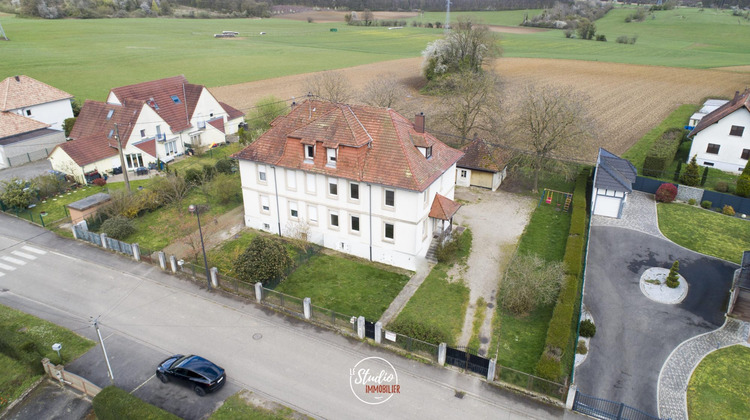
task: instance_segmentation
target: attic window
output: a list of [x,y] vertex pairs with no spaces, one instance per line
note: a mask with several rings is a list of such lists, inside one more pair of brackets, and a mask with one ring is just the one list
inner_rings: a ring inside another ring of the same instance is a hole
[[108,135],[108,138],[111,138],[114,132],[114,129],[111,129]]
[[178,96],[174,95],[172,95],[171,98],[175,104],[180,104],[181,102],[181,101]]
[[308,144],[304,145],[305,156],[305,160],[308,161],[312,161],[314,158],[315,146],[313,145],[306,145]]
[[730,134],[732,136],[737,136],[741,137],[742,136],[744,131],[744,127],[742,126],[731,125]]
[[429,159],[432,155],[432,146],[428,146],[425,150],[425,157]]
[[109,120],[110,120],[114,112],[114,110],[112,109],[110,109],[107,114],[106,119]]

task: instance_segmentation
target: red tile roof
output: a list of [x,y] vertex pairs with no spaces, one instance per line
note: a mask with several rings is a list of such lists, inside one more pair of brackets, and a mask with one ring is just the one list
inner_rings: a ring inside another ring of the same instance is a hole
[[[144,102],[148,105],[167,122],[173,132],[181,131],[190,127],[190,116],[196,105],[203,87],[199,85],[190,85],[183,75],[114,88],[111,91],[121,103],[125,100],[136,100]],[[177,97],[179,104],[173,100],[172,96]]]
[[500,172],[505,168],[510,157],[510,153],[500,148],[488,145],[483,139],[475,138],[468,144],[461,149],[465,154],[457,163],[457,167],[459,167],[490,172]]
[[[296,107],[287,115],[274,120],[271,128],[252,144],[233,156],[237,158],[330,175],[343,178],[418,191],[423,191],[462,157],[461,152],[446,145],[428,133],[424,134],[425,142],[433,147],[432,157],[428,159],[414,146],[411,137],[417,135],[411,121],[390,109],[338,104],[316,100],[304,102]],[[305,163],[302,144],[316,141],[316,155],[313,164]],[[325,146],[330,146],[338,143],[338,154],[335,168],[327,166]]]
[[156,157],[156,139],[152,139],[147,141],[138,143],[133,145],[154,157]]
[[[90,100],[86,100],[83,105],[69,136],[70,138],[75,139],[86,137],[97,136],[115,141],[115,124],[117,124],[120,138],[123,140],[123,147],[125,147],[128,139],[142,109],[143,105],[143,101],[137,101],[125,100],[122,105],[109,104]],[[107,120],[110,110],[112,113],[111,117]],[[104,142],[104,146],[108,146],[108,142]]]
[[20,76],[9,77],[0,82],[0,111],[6,111],[55,101],[65,99],[70,99],[74,97],[68,93],[27,76],[19,75]]
[[737,110],[744,107],[746,110],[750,111],[750,88],[746,88],[742,94],[737,93],[733,99],[702,118],[696,127],[690,132],[689,136],[693,136],[704,129],[710,126]]
[[50,125],[22,116],[16,114],[12,112],[0,112],[0,138],[4,138],[37,130],[49,127]]
[[450,220],[455,214],[462,205],[450,199],[439,194],[436,194],[428,217],[444,220]]
[[222,107],[228,114],[228,120],[232,120],[241,117],[242,117],[246,114],[241,111],[223,102],[219,102],[219,103]]
[[93,136],[83,137],[60,144],[55,149],[60,148],[64,150],[80,167],[109,157],[114,157],[118,155],[117,148],[109,146],[108,139],[104,136],[98,134]]
[[223,118],[219,118],[212,120],[208,121],[209,124],[217,129],[223,133],[225,133],[224,122]]

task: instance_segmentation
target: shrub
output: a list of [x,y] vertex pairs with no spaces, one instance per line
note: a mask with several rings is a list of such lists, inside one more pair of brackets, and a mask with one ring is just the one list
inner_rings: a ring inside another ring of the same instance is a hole
[[122,216],[115,216],[104,221],[101,225],[101,231],[107,234],[107,236],[120,240],[135,232],[135,228],[131,220]]
[[744,174],[739,176],[737,180],[736,189],[736,195],[743,197],[750,197],[750,175]]
[[7,206],[11,208],[25,209],[31,204],[36,195],[34,186],[32,183],[26,182],[17,178],[13,178],[8,181],[3,181],[3,191],[0,195],[0,200]]
[[720,181],[716,182],[714,189],[719,192],[728,192],[729,189],[728,184],[726,181]]
[[722,210],[722,214],[731,216],[735,215],[735,211],[732,206],[728,205],[724,205],[724,206]]
[[675,288],[679,286],[679,277],[678,273],[679,267],[679,261],[675,259],[675,261],[670,269],[669,273],[666,279],[666,285],[670,288]]
[[628,44],[628,38],[626,35],[622,35],[616,38],[616,43],[627,44]]
[[597,35],[596,36],[596,41],[606,42],[607,40],[605,35],[603,34],[599,34]]
[[505,277],[501,283],[500,290],[500,302],[504,309],[517,315],[526,314],[538,305],[551,303],[556,297],[563,278],[563,265],[558,262],[548,262],[535,255],[517,255],[510,263]]
[[210,183],[210,194],[221,204],[227,204],[237,197],[241,196],[241,185],[239,177],[222,173],[215,176],[213,180]]
[[705,200],[700,203],[701,207],[705,209],[711,209],[712,205],[712,202],[707,200]]
[[93,398],[92,403],[96,417],[100,420],[134,420],[138,419],[167,420],[178,419],[178,417],[153,405],[147,403],[125,391],[114,386],[109,386],[104,388]]
[[700,173],[696,158],[698,155],[694,155],[691,159],[680,179],[683,184],[690,186],[698,186],[700,182]]
[[537,365],[536,370],[536,375],[540,377],[552,381],[556,381],[560,379],[561,373],[562,368],[560,360],[545,353],[540,360]]
[[564,32],[565,39],[566,38],[571,38],[573,35],[574,31],[571,29],[566,29]]
[[224,158],[226,159],[220,159],[220,160],[216,162],[215,166],[214,166],[217,173],[230,174],[234,171],[233,170],[234,165],[232,160],[230,159]]
[[271,281],[282,277],[287,271],[292,266],[293,262],[283,242],[277,238],[259,235],[253,238],[248,246],[243,253],[238,256],[234,263],[234,270],[239,279],[254,283],[260,281],[265,285]]
[[579,340],[578,344],[576,348],[576,353],[583,355],[587,354],[588,350],[586,343],[584,340]]
[[199,185],[202,178],[202,171],[194,168],[190,168],[185,171],[184,179],[188,184],[193,185]]
[[665,131],[654,143],[649,150],[644,160],[643,169],[643,174],[647,176],[661,176],[666,169],[672,163],[685,134],[685,130],[681,128],[672,128]]
[[201,183],[205,183],[211,180],[212,180],[216,173],[216,171],[215,166],[214,166],[206,164],[202,166],[202,176]]
[[93,184],[100,187],[106,185],[107,181],[103,178],[97,178],[92,181]]
[[590,319],[586,319],[581,322],[579,329],[579,335],[583,337],[589,338],[593,337],[596,333],[596,326]]
[[655,196],[656,200],[660,202],[669,203],[673,202],[677,194],[677,188],[674,184],[668,183],[663,183],[657,190]]
[[53,196],[60,192],[64,191],[68,185],[64,177],[51,174],[41,175],[33,179],[32,183],[37,186],[40,197],[48,197]]
[[388,329],[397,333],[430,343],[451,343],[453,339],[448,332],[442,329],[418,319],[400,317],[388,324]]

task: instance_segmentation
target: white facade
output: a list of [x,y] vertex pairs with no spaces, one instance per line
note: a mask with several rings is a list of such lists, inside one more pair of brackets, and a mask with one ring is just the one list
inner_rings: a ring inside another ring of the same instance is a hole
[[593,195],[593,214],[615,218],[621,218],[622,214],[627,198],[627,194],[622,191],[609,190],[596,188]]
[[716,123],[704,128],[694,135],[688,161],[696,154],[698,165],[713,167],[724,171],[737,173],[743,170],[750,156],[750,111],[742,107],[723,118]]
[[50,125],[51,129],[63,131],[63,126],[64,120],[74,116],[70,99],[63,99],[57,101],[49,102],[11,110],[10,111],[22,116],[36,120]]
[[[157,159],[165,162],[169,162],[173,160],[175,156],[184,154],[185,150],[183,138],[186,137],[183,133],[174,133],[166,122],[148,105],[143,105],[142,109],[132,131],[131,131],[123,152],[126,156],[130,154],[133,155],[142,154],[143,165],[132,165],[133,159],[129,162],[126,158],[126,167],[130,170],[140,166],[148,166],[149,163],[155,163]],[[152,139],[156,139],[155,156],[151,156],[135,145]],[[113,167],[120,167],[121,165],[118,157],[113,160]]]
[[362,183],[299,170],[276,167],[246,160],[240,160],[239,165],[242,183],[246,225],[252,228],[286,236],[298,237],[323,246],[363,258],[411,270],[416,270],[416,257],[425,257],[432,238],[432,234],[439,222],[428,217],[436,192],[452,200],[455,187],[455,164],[423,192],[388,187],[383,185]]

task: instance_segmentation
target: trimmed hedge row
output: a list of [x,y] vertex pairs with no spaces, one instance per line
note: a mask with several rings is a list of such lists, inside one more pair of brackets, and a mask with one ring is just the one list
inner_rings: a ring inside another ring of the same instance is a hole
[[537,364],[536,374],[541,377],[553,381],[559,381],[562,375],[562,361],[564,353],[571,351],[570,334],[575,315],[578,297],[580,293],[581,279],[583,268],[583,257],[585,249],[585,235],[587,215],[586,209],[587,203],[586,187],[590,174],[590,169],[586,169],[579,174],[574,191],[570,230],[563,260],[565,264],[565,278],[557,300],[548,329],[545,345],[545,350]]
[[670,128],[661,135],[653,144],[646,155],[643,166],[643,174],[646,176],[653,176],[657,177],[662,175],[665,170],[671,165],[682,141],[685,135],[685,130],[681,128]]
[[108,386],[103,389],[94,397],[92,402],[96,417],[100,420],[173,420],[179,420],[179,417],[153,405],[149,404],[121,389],[114,386]]

